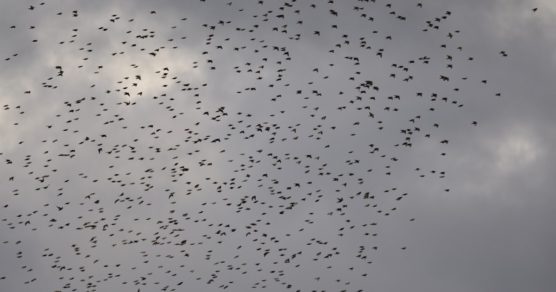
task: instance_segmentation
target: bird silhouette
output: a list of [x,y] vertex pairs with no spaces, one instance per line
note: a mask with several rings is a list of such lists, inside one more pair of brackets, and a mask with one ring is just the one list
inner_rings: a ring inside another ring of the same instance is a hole
[[[194,290],[273,291],[357,291],[353,282],[371,285],[374,267],[392,254],[410,254],[416,251],[406,241],[388,244],[391,222],[412,224],[412,179],[443,186],[435,192],[455,196],[458,190],[449,186],[441,163],[427,162],[427,150],[445,157],[458,146],[460,133],[448,131],[468,111],[463,105],[475,102],[467,91],[489,94],[498,81],[477,76],[468,69],[474,60],[464,48],[459,28],[450,21],[454,12],[403,0],[382,4],[372,1],[356,1],[348,8],[340,1],[303,2],[239,1],[225,2],[200,0],[129,9],[75,4],[77,9],[53,2],[32,5],[13,3],[27,13],[2,33],[9,50],[5,55],[6,68],[19,68],[5,82],[14,88],[2,108],[2,132],[10,136],[0,148],[4,183],[1,254],[14,253],[13,264],[0,271],[0,285],[23,291],[184,291],[184,286]],[[476,120],[461,119],[470,130],[482,128]],[[422,40],[431,40],[426,50],[420,50]],[[504,49],[498,55],[509,57]]]

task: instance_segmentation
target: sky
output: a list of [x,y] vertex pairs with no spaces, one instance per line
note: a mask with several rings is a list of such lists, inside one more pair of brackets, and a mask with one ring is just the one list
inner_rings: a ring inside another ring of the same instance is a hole
[[556,114],[556,32],[556,2],[549,0],[430,0],[412,1],[300,0],[84,1],[52,0],[42,1],[0,1],[0,222],[0,291],[360,291],[547,292],[556,290],[556,227],[556,181]]

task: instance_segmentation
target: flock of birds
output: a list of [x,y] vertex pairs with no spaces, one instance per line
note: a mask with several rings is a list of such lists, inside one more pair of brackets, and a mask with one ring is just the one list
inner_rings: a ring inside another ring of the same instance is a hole
[[[3,66],[21,67],[20,82],[10,82],[13,98],[2,96],[0,158],[1,201],[0,226],[0,287],[19,287],[17,291],[185,291],[198,284],[206,289],[241,291],[370,291],[374,269],[380,269],[379,254],[411,253],[411,247],[381,236],[393,222],[413,224],[415,214],[404,212],[412,198],[411,187],[420,181],[449,193],[442,164],[430,165],[419,157],[425,152],[444,160],[457,133],[444,132],[442,122],[449,116],[472,129],[479,122],[466,119],[466,88],[479,88],[487,98],[502,95],[483,78],[465,75],[465,69],[476,60],[464,50],[459,30],[450,28],[451,10],[432,15],[420,14],[427,2],[367,0],[210,1],[198,0],[187,3],[192,9],[154,10],[136,7],[137,13],[108,13],[58,7],[45,2],[29,5],[17,23],[3,29],[3,39],[14,47],[3,59]],[[435,40],[438,52],[412,46],[414,35]],[[507,58],[507,51],[494,52],[492,57]]]

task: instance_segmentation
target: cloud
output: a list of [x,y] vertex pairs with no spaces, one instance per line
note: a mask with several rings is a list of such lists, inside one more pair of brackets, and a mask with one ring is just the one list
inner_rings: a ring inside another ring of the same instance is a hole
[[[4,63],[0,100],[11,108],[0,113],[0,170],[2,211],[0,234],[10,242],[0,246],[0,276],[9,275],[0,285],[30,291],[61,289],[67,283],[74,289],[107,290],[191,289],[201,291],[213,289],[282,291],[291,283],[295,289],[370,289],[381,291],[549,291],[555,284],[550,272],[554,264],[552,221],[554,156],[550,151],[556,143],[554,132],[552,66],[546,59],[553,50],[550,28],[551,3],[507,1],[424,1],[423,9],[404,1],[393,1],[392,7],[370,2],[317,2],[314,9],[306,2],[260,4],[256,1],[204,1],[115,2],[111,1],[49,3],[32,11],[19,4],[3,3],[0,34],[13,41],[0,44],[1,55],[21,54]],[[24,265],[35,268],[31,273],[17,268]],[[537,14],[530,11],[532,4],[540,6]],[[501,57],[498,51],[507,49],[509,57]],[[428,27],[426,19],[437,25],[439,29]],[[23,284],[36,276],[38,283]],[[438,79],[440,75],[449,76],[449,82]],[[59,64],[65,71],[57,77]],[[25,115],[14,109],[20,104]],[[18,29],[3,29],[14,23]],[[23,258],[13,257],[23,250]]]

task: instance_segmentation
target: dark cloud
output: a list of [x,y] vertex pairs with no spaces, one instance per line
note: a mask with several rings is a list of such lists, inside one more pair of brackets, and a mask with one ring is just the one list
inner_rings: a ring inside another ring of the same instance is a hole
[[[204,291],[230,290],[285,291],[288,284],[300,290],[431,291],[551,291],[556,284],[551,272],[556,270],[553,180],[556,140],[554,111],[555,41],[551,28],[556,9],[549,1],[423,1],[423,7],[404,1],[381,2],[329,1],[296,1],[284,3],[252,0],[226,2],[208,1],[58,1],[42,5],[7,2],[0,5],[0,52],[2,59],[0,104],[10,107],[0,113],[1,204],[0,257],[0,290],[51,291],[76,289],[86,291],[151,291],[165,289]],[[368,79],[380,88],[357,92],[354,87]],[[401,146],[408,130],[411,134],[412,147]],[[375,196],[373,200],[361,199],[365,192]],[[284,258],[300,252],[288,265]],[[136,101],[134,106],[124,106],[123,101]],[[449,76],[450,82],[439,80],[439,75]],[[427,27],[427,19],[440,28]]]

